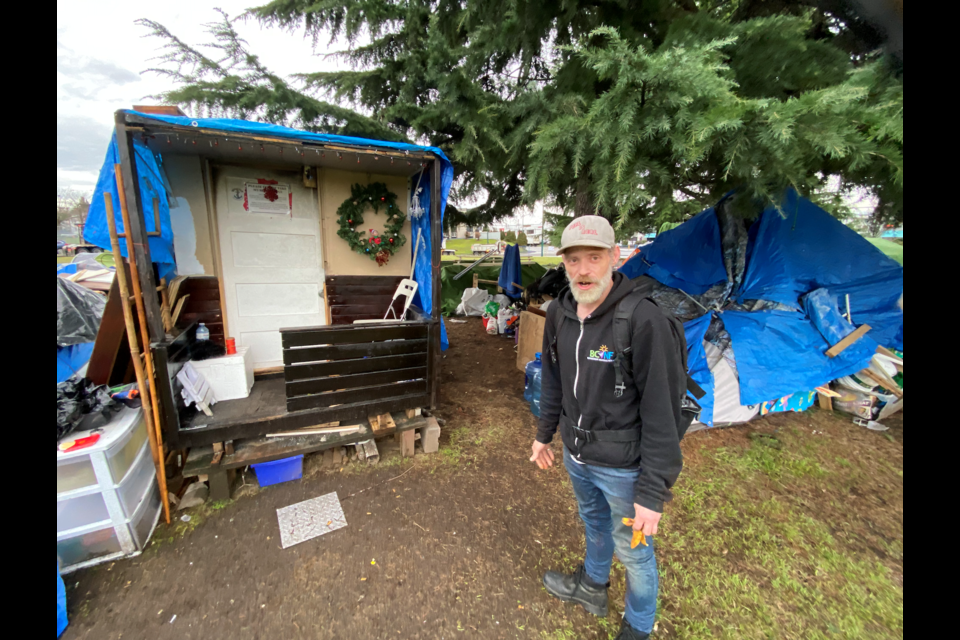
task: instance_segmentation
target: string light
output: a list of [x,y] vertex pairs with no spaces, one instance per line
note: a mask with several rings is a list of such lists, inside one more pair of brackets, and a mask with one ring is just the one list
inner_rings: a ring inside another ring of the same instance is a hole
[[343,158],[341,153],[338,152],[338,160],[341,160],[341,162]]
[[260,151],[263,153],[265,150],[263,145],[261,143],[260,147]]
[[216,147],[220,146],[219,145],[218,139],[213,141],[213,146]]

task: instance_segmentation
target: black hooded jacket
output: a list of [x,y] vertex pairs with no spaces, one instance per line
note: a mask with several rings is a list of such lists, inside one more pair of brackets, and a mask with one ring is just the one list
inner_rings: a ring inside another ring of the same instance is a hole
[[[620,398],[615,395],[614,346],[614,318],[616,305],[634,289],[634,283],[619,273],[614,273],[614,289],[600,307],[582,322],[577,315],[577,304],[568,288],[548,310],[544,335],[541,410],[537,441],[550,444],[559,426],[564,444],[576,461],[597,466],[642,470],[635,488],[635,503],[661,513],[684,466],[677,429],[686,382],[686,376],[672,329],[661,309],[648,299],[638,304],[632,319],[632,379],[627,372],[626,389]],[[596,442],[583,431],[620,431]],[[562,314],[563,321],[557,333],[558,314]],[[551,355],[555,347],[556,364]]]

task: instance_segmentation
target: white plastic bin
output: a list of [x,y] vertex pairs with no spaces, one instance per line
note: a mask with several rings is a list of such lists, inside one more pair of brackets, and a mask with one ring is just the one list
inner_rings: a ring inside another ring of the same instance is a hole
[[[58,558],[63,574],[104,562],[139,554],[147,544],[160,515],[160,497],[142,409],[123,409],[100,432],[101,438],[95,446],[71,453],[58,452],[57,538]],[[88,436],[93,432],[78,432],[69,437],[77,439]]]
[[248,347],[239,347],[236,354],[202,361],[190,361],[196,371],[202,375],[213,391],[215,399],[219,402],[247,398],[251,391],[254,381],[254,364]]

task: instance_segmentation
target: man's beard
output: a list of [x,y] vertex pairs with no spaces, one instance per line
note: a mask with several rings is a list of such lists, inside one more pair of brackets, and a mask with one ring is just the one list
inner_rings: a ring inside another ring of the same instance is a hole
[[[567,276],[571,292],[574,298],[578,304],[584,304],[588,305],[593,304],[600,300],[612,283],[613,269],[611,268],[605,276],[598,280],[594,278],[581,276],[574,280],[568,272]],[[586,291],[580,290],[577,286],[578,283],[589,283],[599,284]]]

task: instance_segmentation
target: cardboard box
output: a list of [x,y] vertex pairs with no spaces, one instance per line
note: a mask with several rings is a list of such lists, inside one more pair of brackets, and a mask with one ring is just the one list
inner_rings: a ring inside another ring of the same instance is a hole
[[543,353],[543,340],[546,318],[537,315],[528,311],[521,312],[520,323],[517,366],[520,371],[525,372],[525,368],[528,363],[535,360],[535,353]]

